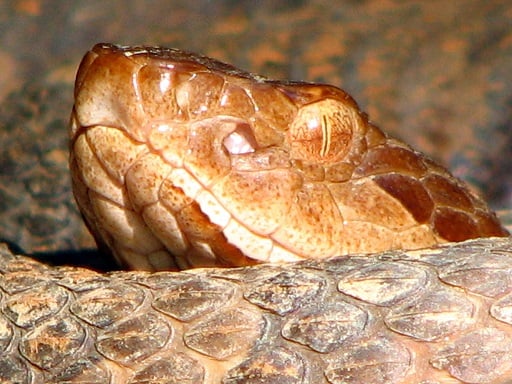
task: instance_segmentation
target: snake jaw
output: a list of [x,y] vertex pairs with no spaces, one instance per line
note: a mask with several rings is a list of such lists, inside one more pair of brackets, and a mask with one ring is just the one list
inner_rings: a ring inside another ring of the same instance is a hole
[[487,207],[446,171],[406,145],[388,137],[372,124],[349,95],[335,87],[302,83],[269,81],[214,60],[171,49],[143,47],[129,48],[102,44],[95,47],[83,60],[77,76],[73,114],[70,125],[71,147],[71,166],[76,199],[97,239],[112,248],[117,257],[133,267],[148,269],[214,265],[244,265],[267,261],[293,261],[305,258],[321,258],[357,252],[370,253],[395,248],[421,248],[441,242],[477,237],[507,234]]

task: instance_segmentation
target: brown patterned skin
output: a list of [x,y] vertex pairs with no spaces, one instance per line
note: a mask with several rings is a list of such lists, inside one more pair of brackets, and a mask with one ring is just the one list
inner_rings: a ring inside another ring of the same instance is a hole
[[[512,245],[510,239],[492,238],[427,250],[408,252],[398,251],[285,264],[255,266],[238,269],[202,269],[179,273],[126,272],[103,275],[82,269],[48,267],[26,258],[13,256],[5,247],[0,247],[0,382],[13,383],[295,383],[356,383],[379,382],[402,383],[508,382],[511,378],[512,331],[510,311]],[[86,135],[94,160],[102,162],[100,167],[91,166],[87,177],[106,181],[111,179],[113,157],[105,155],[106,144],[95,138],[100,129]],[[115,191],[112,181],[102,184]],[[112,134],[122,142],[124,135]],[[447,190],[430,186],[427,190]],[[400,143],[399,147],[415,154]],[[120,163],[127,159],[115,156]],[[87,190],[87,195],[99,194]]]
[[172,49],[148,47],[122,47],[99,43],[84,57],[77,76],[74,108],[71,121],[71,170],[75,196],[87,222],[99,244],[110,249],[120,262],[134,269],[157,270],[195,266],[238,266],[266,262],[294,261],[309,258],[317,259],[360,252],[371,253],[392,249],[415,249],[449,241],[462,241],[470,238],[508,235],[484,203],[444,169],[408,146],[387,136],[370,122],[351,97],[340,89],[326,85],[271,81],[209,58]]
[[25,257],[14,256],[0,244],[0,286],[2,290],[0,320],[0,382],[23,384],[87,383],[91,384],[208,383],[250,384],[263,383],[309,384],[368,383],[509,383],[512,378],[512,241],[509,237],[475,240],[418,251],[391,251],[374,255],[359,255],[276,265],[270,264],[232,269],[197,269],[184,272],[120,272],[104,275],[83,269],[66,267],[52,268]]

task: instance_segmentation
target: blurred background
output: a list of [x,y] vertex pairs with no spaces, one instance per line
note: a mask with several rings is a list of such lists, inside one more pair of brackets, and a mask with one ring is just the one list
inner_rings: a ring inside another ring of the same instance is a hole
[[331,83],[348,91],[378,126],[430,155],[469,182],[487,198],[496,209],[512,209],[512,2],[504,0],[403,1],[395,0],[315,0],[311,1],[237,0],[116,1],[0,0],[0,238],[30,253],[75,249],[93,244],[80,222],[71,197],[66,167],[67,149],[66,125],[72,103],[72,84],[76,69],[84,53],[97,42],[110,42],[128,45],[141,44],[169,46],[203,53],[272,78]]

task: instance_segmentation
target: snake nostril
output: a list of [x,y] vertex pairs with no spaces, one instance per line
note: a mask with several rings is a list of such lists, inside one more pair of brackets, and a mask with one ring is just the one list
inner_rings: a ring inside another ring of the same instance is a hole
[[223,145],[230,154],[234,155],[245,154],[254,152],[257,148],[257,142],[254,136],[251,126],[248,124],[237,124],[236,129],[226,136],[223,141]]

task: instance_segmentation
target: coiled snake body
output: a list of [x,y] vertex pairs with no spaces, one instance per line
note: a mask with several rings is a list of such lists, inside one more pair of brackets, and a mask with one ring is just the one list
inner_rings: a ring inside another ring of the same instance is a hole
[[127,48],[100,43],[85,56],[77,76],[71,125],[70,164],[76,200],[100,247],[110,250],[117,260],[130,268],[157,271],[188,267],[245,266],[233,269],[208,268],[179,272],[125,272],[106,276],[79,269],[52,269],[4,251],[1,265],[3,294],[0,342],[5,346],[0,362],[0,377],[6,382],[169,383],[365,383],[504,382],[512,377],[512,320],[510,312],[512,285],[511,243],[509,238],[477,240],[425,249],[445,242],[508,235],[489,208],[446,170],[404,144],[385,135],[366,118],[349,95],[332,86],[270,81],[208,58],[170,49],[142,47]]

